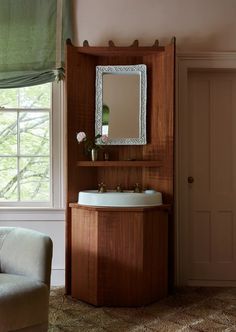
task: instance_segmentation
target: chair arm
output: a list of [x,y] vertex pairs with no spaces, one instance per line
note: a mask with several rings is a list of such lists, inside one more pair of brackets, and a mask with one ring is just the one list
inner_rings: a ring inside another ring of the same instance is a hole
[[52,258],[52,240],[46,235],[29,229],[10,227],[0,227],[0,272],[5,273],[22,275],[30,277],[47,284],[50,289],[51,264]]

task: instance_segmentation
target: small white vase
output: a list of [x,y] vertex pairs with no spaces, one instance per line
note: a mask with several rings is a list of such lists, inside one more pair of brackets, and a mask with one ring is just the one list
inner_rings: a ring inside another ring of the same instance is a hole
[[98,150],[96,149],[92,149],[91,152],[91,159],[92,161],[96,161],[98,158]]

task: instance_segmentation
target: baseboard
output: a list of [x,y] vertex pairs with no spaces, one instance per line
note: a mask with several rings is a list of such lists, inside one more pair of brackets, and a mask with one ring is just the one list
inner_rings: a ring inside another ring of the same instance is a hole
[[65,270],[63,269],[52,269],[51,280],[51,286],[64,286],[65,284]]
[[187,284],[188,286],[203,287],[236,287],[236,280],[226,280],[222,281],[216,280],[188,280]]

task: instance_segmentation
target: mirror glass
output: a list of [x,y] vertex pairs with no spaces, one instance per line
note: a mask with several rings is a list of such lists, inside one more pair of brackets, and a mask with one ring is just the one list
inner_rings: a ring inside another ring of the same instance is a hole
[[[96,66],[96,105],[95,128],[95,134],[107,135],[109,139],[107,144],[115,145],[146,144],[146,65],[132,65],[128,66]],[[100,144],[99,139],[96,144]]]

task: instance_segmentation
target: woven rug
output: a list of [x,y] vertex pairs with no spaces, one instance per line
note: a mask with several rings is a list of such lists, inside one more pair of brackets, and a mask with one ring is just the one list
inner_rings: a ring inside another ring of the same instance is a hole
[[156,303],[140,308],[130,308],[96,307],[65,297],[63,288],[53,288],[51,292],[50,303],[50,321],[49,332],[69,331],[82,332],[105,332],[143,332],[164,331],[162,332],[195,331],[201,332],[204,331],[226,331],[224,332],[236,331],[236,288],[189,288],[179,289],[172,295]]

